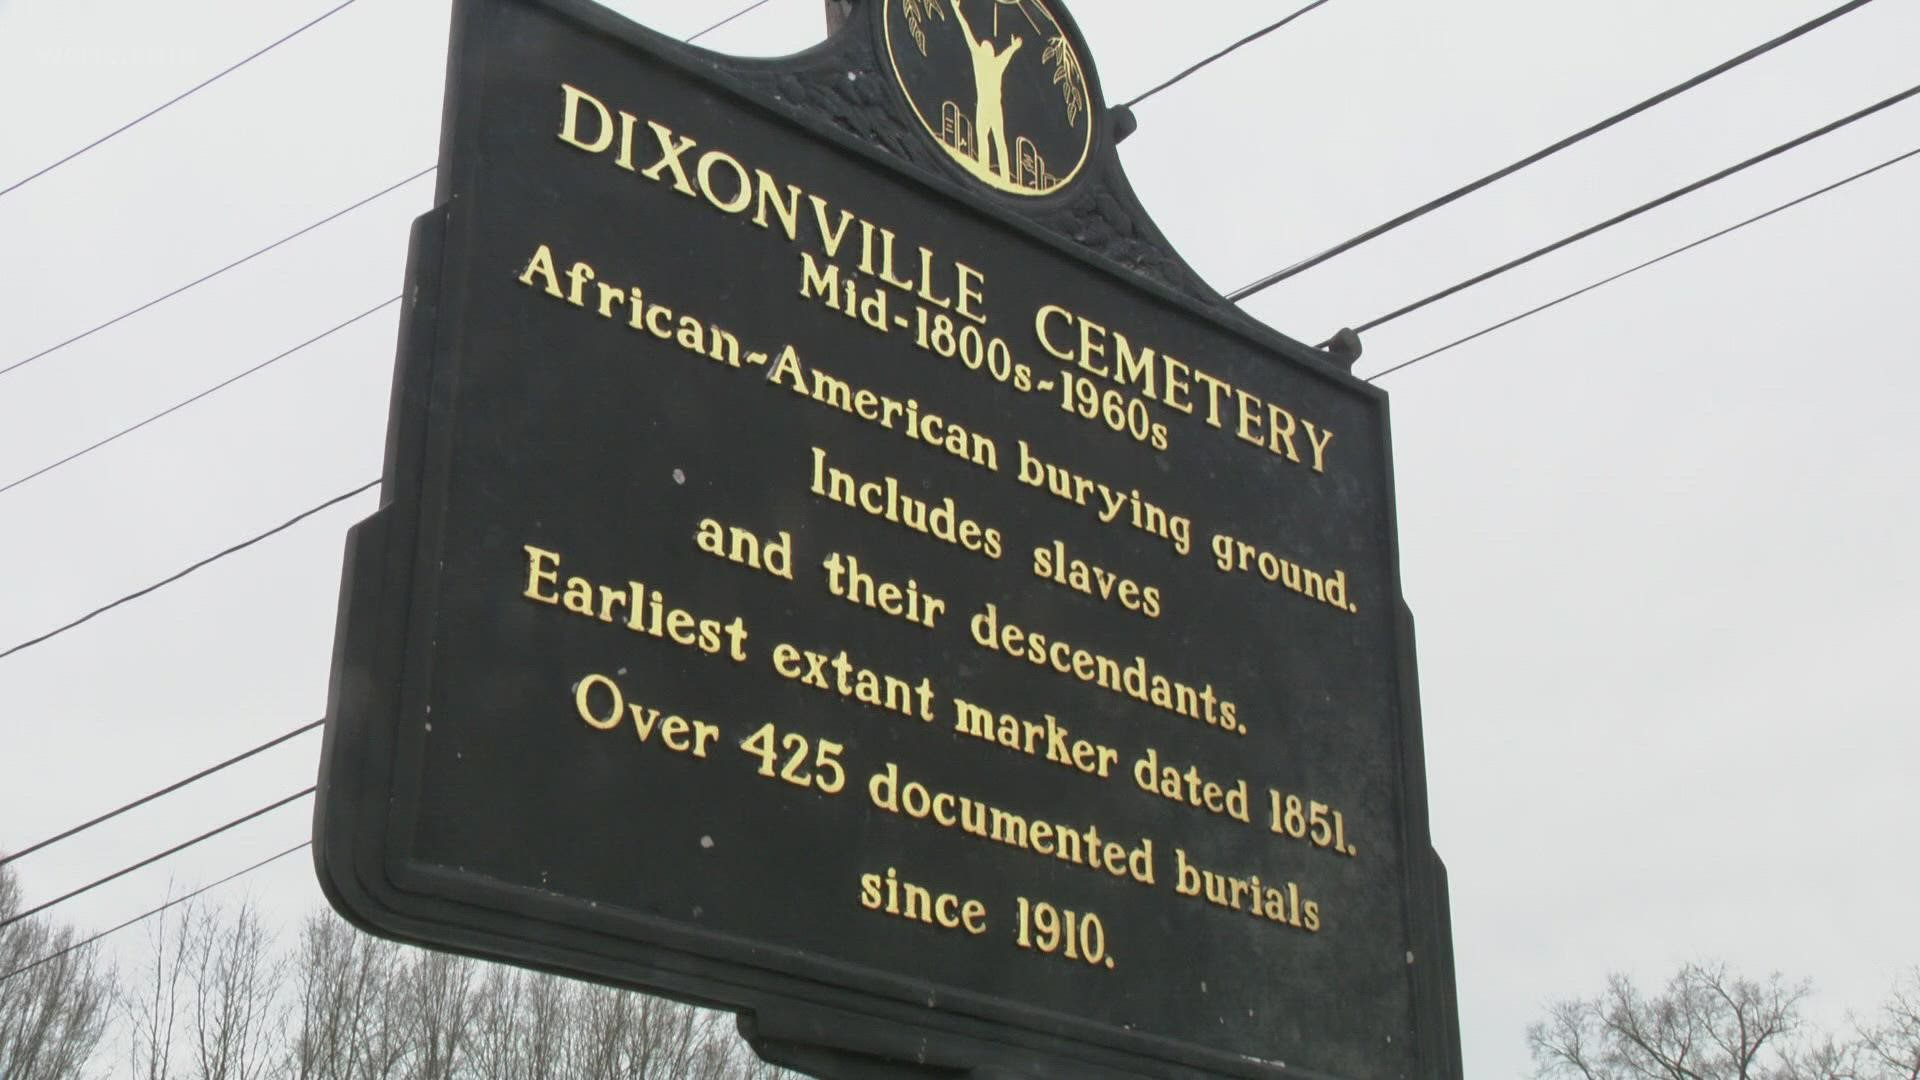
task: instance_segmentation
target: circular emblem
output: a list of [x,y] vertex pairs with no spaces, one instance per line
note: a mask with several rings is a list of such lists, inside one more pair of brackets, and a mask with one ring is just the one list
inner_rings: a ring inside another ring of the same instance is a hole
[[1088,83],[1070,36],[1043,0],[885,0],[885,42],[895,79],[928,134],[952,160],[991,188],[1018,195],[1041,196],[1060,190],[1083,170],[1094,142]]

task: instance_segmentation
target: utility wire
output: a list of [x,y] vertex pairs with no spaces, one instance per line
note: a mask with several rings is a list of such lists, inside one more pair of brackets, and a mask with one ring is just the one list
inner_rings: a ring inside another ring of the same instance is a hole
[[1196,63],[1172,77],[1124,103],[1121,108],[1129,109],[1180,82],[1202,69],[1255,41],[1287,25],[1296,19],[1325,4],[1330,0],[1315,0],[1289,15],[1241,39]]
[[1,494],[82,457],[266,368],[331,336],[397,302],[402,298],[396,295],[278,354],[192,396],[90,445],[0,487]]
[[323,719],[296,728],[268,741],[81,824],[10,854],[0,855],[0,867],[85,831],[132,810],[179,790],[291,740],[298,736],[323,726]]
[[305,789],[271,803],[186,841],[127,866],[61,896],[0,920],[0,929],[37,914],[209,839],[314,793],[318,786],[310,786]]
[[1530,309],[1369,376],[1366,381],[1371,382],[1463,345],[1645,269],[1845,186],[1906,160],[1920,155],[1920,148],[1915,148],[1835,182],[1617,273]]
[[1746,52],[1521,159],[1312,256],[1259,279],[1227,295],[1228,300],[1239,301],[1327,261],[1481,189],[1698,86],[1798,38],[1861,7],[1872,0],[1850,0],[1832,10]]
[[71,337],[0,369],[0,377],[75,343],[243,265],[281,246],[377,200],[436,170],[437,164],[417,172],[231,262]]
[[763,6],[771,0],[758,0],[747,7],[731,15],[684,39],[685,43],[691,43],[721,28]]
[[[434,165],[421,170],[227,264],[71,337],[0,368],[0,377],[16,370],[239,267],[294,240],[389,194],[437,170],[438,166]],[[758,0],[754,4],[703,30],[686,39],[689,43],[716,30],[762,6],[771,0]]]
[[[189,283],[69,339],[0,370],[0,376],[233,269],[433,171],[437,166],[421,171]],[[73,828],[0,859],[1,867],[187,786],[323,725],[325,721],[316,721],[293,730]],[[285,523],[201,561],[161,581],[104,606],[64,626],[0,653],[2,659],[78,626],[107,611],[175,582],[199,569],[264,540],[325,509],[377,486],[377,479],[301,513]],[[318,786],[311,786],[65,894],[0,921],[2,929],[175,854],[315,792]],[[97,140],[0,191],[4,195],[96,147],[261,56],[355,2],[348,0],[212,77]],[[0,488],[1,493],[96,449],[321,340],[401,299],[398,295],[218,385],[60,461]],[[305,841],[75,944],[0,976],[1,983],[59,958],[305,848],[312,842]],[[686,39],[690,43],[767,4],[770,0],[760,0]]]
[[75,159],[251,63],[353,4],[357,0],[344,0],[339,4],[292,31],[192,87],[76,150],[0,190],[1,197]]
[[[265,361],[91,445],[0,487],[1,494],[104,446],[314,344],[402,299],[397,295]],[[54,630],[0,652],[0,660],[51,639],[106,612],[174,582],[210,564],[260,542],[325,509],[378,485],[377,479],[324,502],[259,535],[228,548],[154,584],[112,602]],[[0,370],[1,375],[206,281],[329,222],[435,170],[435,166],[416,173],[232,263],[55,346]],[[692,36],[689,42],[771,1],[760,0],[727,19]],[[24,855],[24,851],[1,861],[0,865]]]
[[[352,5],[357,0],[344,0],[338,5],[181,93],[63,157],[20,179],[0,190],[1,197],[77,158],[251,63]],[[689,43],[715,31],[765,5],[771,0],[758,0],[747,7],[685,39]]]
[[1839,119],[1698,180],[1428,296],[1394,310],[1353,328],[1356,333],[1361,333],[1420,309],[1680,198],[1920,94],[1919,84]]
[[207,566],[265,540],[324,510],[377,486],[381,482],[376,479],[325,501],[262,533],[197,562],[170,576],[100,607],[58,628],[18,644],[0,653],[1,660],[51,639],[77,627],[108,611],[154,592]]
[[148,911],[79,942],[67,946],[6,973],[0,975],[0,984],[91,945],[109,936],[161,913],[176,905],[189,901],[207,892],[261,869],[270,864],[311,846],[310,840],[293,846],[226,877],[168,901]]

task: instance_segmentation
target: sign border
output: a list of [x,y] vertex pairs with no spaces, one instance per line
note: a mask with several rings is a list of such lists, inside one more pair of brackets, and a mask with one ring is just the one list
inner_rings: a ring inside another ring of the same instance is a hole
[[[465,46],[494,13],[512,5],[542,11],[708,85],[718,96],[891,173],[1155,299],[1361,398],[1377,415],[1382,443],[1385,514],[1396,520],[1386,393],[1339,369],[1322,355],[1220,305],[1210,306],[1069,240],[1009,207],[1009,199],[893,156],[796,107],[767,101],[742,76],[777,73],[842,57],[856,22],[817,48],[779,60],[743,60],[683,45],[585,0],[455,0],[435,209],[416,221],[411,239],[379,510],[349,533],[314,824],[315,868],[331,904],[358,925],[386,936],[667,994],[684,1000],[746,1012],[741,1027],[769,1044],[832,1045],[867,1055],[970,1068],[988,1065],[1019,1071],[1038,1057],[1073,1064],[1077,1075],[1205,1075],[1332,1077],[975,994],[817,956],[788,964],[787,951],[735,940],[727,958],[695,949],[678,930],[633,934],[655,920],[407,863],[388,844],[405,831],[414,808],[394,796],[393,777],[417,766],[417,740],[401,737],[401,718],[420,715],[433,657],[416,610],[431,610],[437,584],[426,556],[437,548],[438,523],[423,499],[448,469],[448,422],[431,411],[451,393],[459,363],[461,330],[441,322],[441,303],[467,274],[453,221],[478,169],[480,69]],[[1433,1076],[1461,1075],[1444,870],[1431,848],[1410,619],[1402,599],[1397,528],[1385,538],[1396,608],[1395,669],[1399,700],[1397,816],[1403,839],[1405,937],[1411,944],[1409,981],[1420,1060]],[[1030,203],[1091,198],[1099,177],[1131,199],[1103,115],[1088,162],[1071,189]],[[1096,78],[1089,72],[1090,109],[1100,107]]]

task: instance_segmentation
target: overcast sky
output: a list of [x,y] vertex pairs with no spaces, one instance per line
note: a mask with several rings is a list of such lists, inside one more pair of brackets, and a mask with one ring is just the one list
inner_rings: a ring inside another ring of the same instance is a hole
[[[1389,378],[1407,599],[1417,620],[1435,844],[1449,865],[1467,1076],[1524,1075],[1524,1028],[1550,998],[1594,991],[1612,970],[1653,982],[1697,956],[1814,979],[1823,1018],[1873,1006],[1900,968],[1920,962],[1913,782],[1920,727],[1913,699],[1920,396],[1920,158]],[[1122,156],[1143,201],[1194,268],[1223,291],[1307,255],[1763,41],[1831,6],[1824,0],[1338,0],[1145,104]],[[0,368],[433,163],[448,13],[444,3],[363,0],[264,60],[0,201]],[[18,846],[322,714],[345,528],[376,505],[370,493],[147,599],[0,664],[0,843]],[[378,476],[396,328],[393,309],[0,499],[0,650]],[[1313,342],[1920,81],[1920,1],[1880,0],[1825,29],[1462,203],[1248,301],[1248,310],[1285,333]],[[424,179],[231,274],[0,379],[0,486],[399,293],[409,220],[430,205]],[[330,7],[330,0],[0,0],[0,187],[61,156]],[[1365,375],[1920,144],[1916,100],[1512,275],[1365,335]],[[45,899],[312,782],[319,739],[311,735],[179,796],[17,864],[31,900]],[[1075,10],[1111,99],[1124,99],[1287,9],[1268,0],[1084,0]],[[305,802],[57,909],[76,925],[104,927],[300,840],[309,828]],[[820,0],[774,0],[704,42],[739,53],[790,53],[822,36]],[[289,928],[322,901],[303,857],[236,884]],[[737,4],[627,1],[611,5],[666,33],[690,34]]]

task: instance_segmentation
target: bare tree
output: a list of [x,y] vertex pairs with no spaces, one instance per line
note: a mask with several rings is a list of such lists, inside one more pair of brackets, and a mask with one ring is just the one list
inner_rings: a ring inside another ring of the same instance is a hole
[[735,1018],[730,1014],[706,1013],[702,1020],[707,1029],[702,1055],[693,1080],[776,1080],[798,1076],[760,1059],[738,1034]]
[[185,929],[194,912],[191,900],[176,915],[163,908],[148,929],[145,961],[134,982],[122,988],[122,1004],[129,1028],[128,1041],[130,1075],[148,1080],[169,1080],[173,1075],[173,1056],[182,1003],[181,986],[186,974],[189,939]]
[[1793,1075],[1788,1071],[1812,1052],[1797,1039],[1802,1029],[1801,1007],[1810,991],[1806,982],[1788,983],[1777,973],[1760,982],[1730,973],[1723,963],[1686,964],[1658,995],[1648,997],[1623,976],[1610,977],[1606,991],[1594,998],[1556,1003],[1545,1020],[1531,1026],[1527,1034],[1537,1077],[1579,1077],[1586,1080],[1752,1080]]
[[1853,1044],[1840,1042],[1829,1035],[1802,1047],[1786,1051],[1784,1065],[1777,1074],[1781,1080],[1867,1080],[1861,1071],[1859,1048]]
[[1858,1031],[1861,1055],[1872,1071],[1864,1074],[1878,1080],[1920,1080],[1920,966],[1908,972],[1896,986],[1875,1023],[1861,1025]]
[[1536,1077],[1575,1076],[1590,1080],[1612,1075],[1605,1071],[1605,1027],[1597,1000],[1578,999],[1558,1002],[1550,1005],[1547,1018],[1530,1026],[1527,1035],[1535,1066]]
[[481,1080],[517,1080],[526,1075],[520,1063],[520,1042],[518,1028],[523,1006],[523,975],[503,966],[490,965],[478,991],[472,1011],[474,1030],[469,1042],[468,1061],[472,1075]]
[[282,1075],[300,1080],[332,1080],[350,1075],[345,1047],[351,1042],[359,1025],[357,1010],[365,1005],[353,968],[355,944],[346,925],[318,912],[305,922],[294,962],[295,1025]]
[[[10,1080],[61,1080],[83,1074],[102,1042],[110,1018],[113,992],[111,975],[103,970],[93,946],[76,946],[77,933],[70,928],[53,929],[37,917],[0,926],[0,1076]],[[10,869],[0,866],[0,922],[8,922],[20,909],[19,883]]]
[[651,1072],[665,1080],[690,1080],[706,1040],[701,1018],[707,1014],[690,1006],[658,998],[627,994],[640,1002],[640,1022],[633,1034],[638,1041],[636,1048],[644,1047],[653,1062]]
[[294,1080],[396,1080],[405,1057],[406,1023],[397,1006],[402,959],[400,946],[357,932],[329,912],[320,912],[307,919],[294,965],[295,1020],[281,1074]]
[[460,1075],[478,1080],[770,1080],[789,1075],[760,1061],[735,1033],[732,1017],[662,999],[546,975],[485,964],[486,974],[473,994],[472,1025]]
[[212,906],[198,909],[187,924],[185,943],[194,995],[192,1056],[196,1080],[260,1080],[271,1069],[282,1024],[276,1004],[286,966],[251,902],[243,902],[232,915]]
[[560,1066],[569,1024],[568,984],[556,977],[545,974],[530,974],[521,976],[525,980],[524,1011],[518,1023],[514,1025],[519,1051],[517,1080],[548,1080],[566,1075]]
[[631,1049],[640,1049],[642,1056],[631,1064],[632,1075],[647,1076],[646,1053],[652,1049],[645,1038],[637,1038],[638,1002],[624,994],[597,986],[583,985],[569,993],[566,1049],[567,1075],[587,1080],[612,1080],[629,1075],[628,1055]]
[[416,950],[404,980],[405,1014],[411,1023],[412,1065],[407,1074],[414,1080],[451,1080],[467,1074],[460,1067],[471,1033],[473,962],[451,954]]
[[244,902],[231,911],[192,900],[171,911],[163,910],[148,930],[149,953],[137,980],[122,991],[122,1005],[129,1027],[129,1050],[133,1074],[151,1080],[181,1076],[199,1080],[264,1080],[274,1068],[283,1027],[281,1011],[277,1006],[286,968],[272,933],[261,922],[253,905]]
[[606,1015],[591,1015],[593,999],[581,988],[555,976],[489,964],[471,1013],[476,1027],[469,1040],[468,1073],[478,1080],[568,1080],[572,1077],[594,1075],[594,1061],[614,1059],[618,1048],[606,1046],[608,1029],[618,1030],[618,1021]]
[[[147,926],[147,953],[133,981],[121,989],[97,969],[92,949],[78,949],[0,980],[0,1080],[67,1080],[84,1074],[116,1011],[123,1020],[130,1076],[153,1080],[772,1080],[788,1075],[760,1061],[736,1034],[731,1016],[640,994],[398,945],[361,933],[327,911],[307,919],[293,948],[283,953],[251,904],[220,908],[190,901],[163,912]],[[76,935],[26,920],[0,929],[0,976],[70,947]],[[17,885],[0,870],[0,920],[19,908]]]

